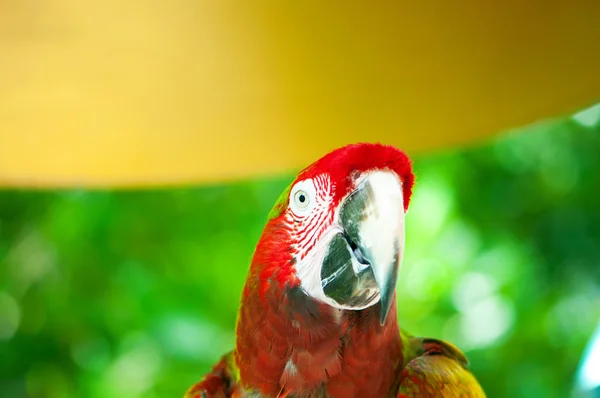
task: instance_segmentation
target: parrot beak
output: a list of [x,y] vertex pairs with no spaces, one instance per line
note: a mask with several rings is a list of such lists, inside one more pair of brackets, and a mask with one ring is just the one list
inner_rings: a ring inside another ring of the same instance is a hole
[[[390,171],[373,171],[361,177],[355,190],[350,193],[343,202],[340,212],[340,223],[344,232],[342,237],[336,237],[332,241],[322,269],[322,284],[325,294],[339,302],[339,298],[346,299],[344,304],[354,304],[353,308],[365,308],[379,299],[381,304],[380,321],[381,325],[385,324],[393,302],[398,271],[403,256],[405,228],[405,218],[402,185],[396,174]],[[335,291],[334,287],[343,283],[347,286],[342,292]],[[345,251],[351,252],[348,261]],[[354,274],[350,276],[349,265]],[[337,263],[336,272],[331,272]],[[335,262],[334,255],[338,257]]]

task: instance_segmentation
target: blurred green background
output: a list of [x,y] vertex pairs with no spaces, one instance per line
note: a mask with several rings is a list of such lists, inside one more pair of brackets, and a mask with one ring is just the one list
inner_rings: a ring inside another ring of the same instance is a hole
[[[247,181],[229,185],[146,191],[0,191],[0,397],[177,397],[199,379],[222,354],[232,348],[238,302],[250,258],[272,204],[293,177],[289,175],[276,179]],[[418,182],[407,218],[407,247],[398,287],[400,324],[414,333],[451,340],[465,350],[477,375],[490,397],[562,397],[570,395],[582,352],[600,319],[600,131],[597,106],[583,114],[533,126],[507,134],[479,146],[418,156],[413,159]]]

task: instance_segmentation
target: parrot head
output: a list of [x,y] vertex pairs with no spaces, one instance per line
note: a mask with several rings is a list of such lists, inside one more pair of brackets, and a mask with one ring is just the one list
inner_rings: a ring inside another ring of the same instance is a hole
[[384,324],[393,302],[398,271],[402,260],[405,230],[405,213],[408,207],[414,181],[410,160],[405,153],[391,146],[362,143],[347,146],[334,150],[303,170],[280,197],[272,211],[254,256],[253,264],[260,264],[261,290],[265,291],[273,283],[299,288],[307,295],[334,308],[348,310],[361,310],[381,302],[380,323]]

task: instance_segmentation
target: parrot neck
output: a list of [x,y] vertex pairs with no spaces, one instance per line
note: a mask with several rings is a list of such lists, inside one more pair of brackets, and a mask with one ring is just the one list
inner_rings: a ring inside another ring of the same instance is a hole
[[239,381],[246,391],[258,391],[265,396],[282,396],[299,393],[318,396],[361,397],[371,396],[380,397],[392,396],[395,383],[395,371],[402,363],[402,345],[396,315],[396,304],[392,307],[386,324],[381,326],[379,322],[379,304],[360,311],[339,310],[308,296],[297,284],[287,283],[282,285],[274,278],[264,278],[265,270],[252,266],[242,298],[236,333],[235,363],[239,372]]

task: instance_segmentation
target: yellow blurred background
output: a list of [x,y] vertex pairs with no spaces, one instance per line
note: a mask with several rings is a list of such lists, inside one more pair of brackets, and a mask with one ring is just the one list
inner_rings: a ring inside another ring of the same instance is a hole
[[25,186],[130,186],[212,181],[295,170],[333,148],[354,141],[384,141],[414,152],[469,142],[507,128],[574,111],[592,103],[600,94],[600,23],[600,3],[593,1],[517,1],[456,4],[452,2],[362,4],[355,2],[324,2],[148,1],[4,0],[0,4],[0,184]]

